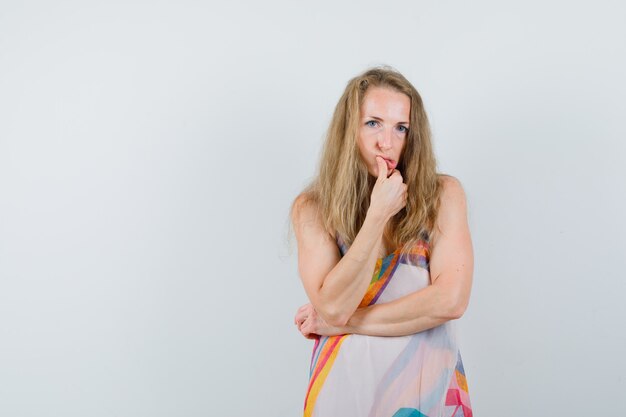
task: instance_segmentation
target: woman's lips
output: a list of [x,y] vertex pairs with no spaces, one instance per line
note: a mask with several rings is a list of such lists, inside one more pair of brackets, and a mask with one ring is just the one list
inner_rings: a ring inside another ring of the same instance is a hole
[[396,165],[396,162],[394,161],[381,156],[385,161],[387,164],[388,170],[392,170],[395,169]]

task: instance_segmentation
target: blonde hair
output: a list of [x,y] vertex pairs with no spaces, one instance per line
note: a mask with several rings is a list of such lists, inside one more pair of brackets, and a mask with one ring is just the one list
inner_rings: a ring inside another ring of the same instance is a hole
[[348,246],[352,243],[363,223],[370,203],[371,191],[377,178],[370,175],[360,155],[357,141],[360,121],[360,109],[367,89],[372,86],[388,88],[406,95],[410,98],[410,114],[409,127],[403,152],[396,168],[401,172],[408,191],[406,206],[390,219],[387,226],[390,232],[389,238],[395,248],[401,248],[401,253],[406,254],[421,240],[431,241],[439,205],[439,198],[442,190],[431,140],[431,130],[421,97],[411,83],[395,69],[385,65],[371,68],[350,80],[336,106],[328,129],[318,165],[317,174],[293,202],[290,209],[290,219],[296,202],[313,202],[320,212],[324,229],[335,238],[340,237]]

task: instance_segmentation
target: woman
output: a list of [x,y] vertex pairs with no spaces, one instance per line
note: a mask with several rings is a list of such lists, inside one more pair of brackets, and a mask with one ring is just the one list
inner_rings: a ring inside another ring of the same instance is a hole
[[304,406],[304,416],[328,417],[472,416],[468,387],[452,320],[460,318],[468,305],[473,271],[473,251],[467,220],[465,194],[459,181],[454,177],[437,173],[429,125],[420,94],[399,72],[387,67],[373,68],[350,80],[334,112],[321,157],[318,176],[294,201],[290,212],[298,246],[298,270],[310,303],[299,308],[293,321],[305,337],[315,340],[311,361],[309,383]]

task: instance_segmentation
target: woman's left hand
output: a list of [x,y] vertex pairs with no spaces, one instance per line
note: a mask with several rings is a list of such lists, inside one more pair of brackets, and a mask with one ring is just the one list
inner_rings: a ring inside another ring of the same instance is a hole
[[318,315],[317,311],[313,308],[312,304],[308,303],[300,307],[297,311],[294,322],[297,326],[299,331],[308,339],[316,339],[320,336],[332,336],[346,334],[340,326],[332,326],[326,323],[324,319]]

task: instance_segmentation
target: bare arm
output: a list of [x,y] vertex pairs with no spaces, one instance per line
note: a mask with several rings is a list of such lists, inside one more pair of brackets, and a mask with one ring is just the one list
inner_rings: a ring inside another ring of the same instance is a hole
[[461,318],[469,302],[473,272],[473,249],[467,220],[465,195],[459,181],[452,177],[448,177],[445,182],[440,211],[437,221],[442,234],[433,241],[430,258],[431,285],[393,301],[357,309],[345,325],[340,327],[339,333],[355,333],[379,336],[398,336],[416,333],[439,325],[449,320]]
[[368,212],[364,223],[344,257],[339,256],[336,241],[323,230],[317,207],[313,204],[296,201],[292,220],[298,243],[298,270],[309,300],[320,316],[330,324],[337,325],[344,325],[348,318],[354,313],[368,288],[377,259],[377,248],[381,241],[386,219]]
[[339,326],[338,334],[362,334],[376,336],[402,336],[412,334],[438,326],[457,317],[451,313],[445,296],[438,287],[432,285],[398,299],[387,303],[377,304],[362,308],[358,308],[344,326]]
[[385,226],[388,220],[406,205],[407,186],[402,181],[402,175],[396,170],[387,178],[387,166],[383,158],[379,157],[377,161],[379,168],[379,175],[372,191],[371,202],[362,225],[346,254],[340,258],[334,239],[324,229],[316,204],[300,204],[300,196],[295,202],[292,219],[298,243],[298,270],[307,294],[311,303],[320,316],[330,325],[344,325],[357,309],[370,284]]

